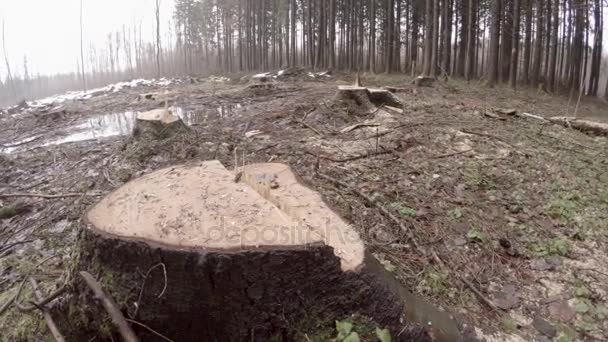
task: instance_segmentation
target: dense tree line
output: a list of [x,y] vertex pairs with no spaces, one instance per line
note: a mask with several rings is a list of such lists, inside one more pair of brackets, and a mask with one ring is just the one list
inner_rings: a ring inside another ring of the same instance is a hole
[[319,69],[361,70],[375,72],[404,72],[429,76],[444,75],[484,79],[490,87],[499,82],[510,83],[512,87],[522,84],[541,86],[550,91],[569,90],[583,90],[590,95],[598,95],[603,43],[603,0],[273,0],[177,0],[175,11],[177,47],[183,57],[183,67],[186,72],[193,70],[194,64],[213,65],[226,72],[276,69],[289,66],[302,66]]
[[[608,82],[600,84],[603,45],[604,11],[608,0],[176,0],[172,23],[163,27],[165,35],[161,37],[157,2],[153,10],[156,18],[154,41],[142,42],[142,26],[135,23],[109,35],[105,48],[91,46],[77,63],[77,73],[71,75],[71,87],[84,87],[84,68],[91,87],[128,78],[209,74],[213,72],[237,72],[264,71],[296,66],[314,69],[330,69],[379,73],[403,73],[439,77],[457,77],[482,80],[490,87],[498,83],[510,84],[514,88],[520,85],[539,87],[552,92],[570,91],[588,95],[608,94]],[[10,98],[11,87],[8,79],[0,83],[0,93]],[[12,83],[23,83],[23,77]]]

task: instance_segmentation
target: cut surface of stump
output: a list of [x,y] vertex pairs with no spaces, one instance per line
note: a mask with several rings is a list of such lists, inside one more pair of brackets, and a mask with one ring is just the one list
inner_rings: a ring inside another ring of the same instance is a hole
[[136,136],[147,136],[155,138],[159,138],[166,137],[186,129],[186,127],[182,120],[168,109],[157,109],[149,111],[137,113],[135,129]]
[[[215,160],[189,165],[181,165],[159,170],[129,182],[104,198],[88,212],[84,229],[80,239],[77,268],[100,276],[100,282],[123,310],[128,312],[134,305],[139,309],[134,319],[151,327],[176,341],[237,341],[246,340],[265,341],[278,336],[292,340],[295,327],[312,323],[330,322],[358,312],[393,330],[394,336],[400,331],[407,331],[395,339],[399,341],[429,341],[425,328],[408,321],[408,305],[414,305],[404,288],[366,251],[360,235],[325,204],[318,193],[301,184],[288,166],[276,163],[246,165],[239,177]],[[78,308],[90,308],[85,286],[76,283]],[[83,316],[96,323],[100,315],[83,309]],[[132,326],[143,339],[153,337],[147,330]],[[145,278],[144,292],[139,293]],[[156,267],[157,271],[144,275]]]
[[217,161],[210,161],[191,168],[177,167],[166,170],[161,174],[153,173],[126,184],[119,190],[106,197],[88,213],[89,222],[99,231],[122,238],[140,240],[175,248],[218,250],[283,245],[302,245],[322,241],[321,236],[314,231],[309,234],[291,234],[297,226],[296,222],[285,215],[271,203],[261,200],[259,194],[244,183],[235,183],[233,174]]

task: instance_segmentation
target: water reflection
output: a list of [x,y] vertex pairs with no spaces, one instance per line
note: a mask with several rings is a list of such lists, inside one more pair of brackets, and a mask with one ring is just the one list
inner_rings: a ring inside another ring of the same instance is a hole
[[108,137],[131,134],[135,126],[136,112],[125,112],[123,113],[116,113],[103,115],[90,119],[83,123],[69,128],[67,130],[68,135],[60,138],[51,140],[41,145],[43,146],[56,145],[72,142],[76,142]]
[[169,108],[172,112],[183,120],[186,125],[191,126],[203,126],[211,122],[230,118],[235,116],[237,111],[242,108],[242,104],[223,104],[215,108],[204,108],[193,110],[187,110],[180,107]]
[[[130,135],[134,129],[137,116],[137,112],[128,112],[107,114],[94,117],[80,124],[63,129],[54,133],[52,138],[46,140],[40,136],[29,137],[0,147],[0,152],[7,153],[43,146],[59,145],[64,143],[77,142],[117,136],[123,136]],[[193,110],[180,107],[172,107],[168,108],[172,113],[182,119],[187,126],[204,126],[210,123],[230,118],[235,116],[237,111],[242,108],[242,104],[223,104],[217,107],[212,107]]]

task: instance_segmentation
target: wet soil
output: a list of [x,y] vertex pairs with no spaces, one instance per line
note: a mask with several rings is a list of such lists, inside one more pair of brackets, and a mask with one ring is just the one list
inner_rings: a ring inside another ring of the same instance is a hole
[[[0,220],[0,306],[12,297],[26,275],[34,277],[46,294],[67,281],[78,230],[85,210],[105,194],[133,178],[163,167],[194,160],[218,159],[228,168],[245,163],[276,161],[291,165],[303,182],[322,193],[329,204],[360,232],[371,252],[412,292],[472,325],[489,341],[528,341],[554,333],[563,341],[608,339],[608,174],[608,139],[505,114],[495,109],[511,109],[543,116],[574,115],[576,100],[523,89],[516,92],[506,88],[485,89],[482,85],[457,81],[438,82],[434,88],[418,88],[402,77],[368,75],[362,78],[364,86],[396,86],[404,108],[361,111],[333,99],[338,86],[353,84],[354,78],[346,74],[316,79],[302,78],[272,82],[272,87],[248,88],[239,76],[228,80],[217,78],[161,85],[135,87],[84,100],[65,101],[61,113],[28,112],[16,115],[0,114],[0,196],[0,206],[22,208]],[[171,106],[190,127],[189,133],[142,145],[130,137],[133,112]],[[0,316],[0,326],[15,328],[0,338],[7,341],[41,339],[49,334],[39,313],[23,314],[12,307]],[[600,101],[583,99],[577,110],[579,116],[608,122],[608,106]],[[352,189],[368,195],[402,221],[400,226]],[[409,232],[422,247],[445,262],[445,266],[415,250]],[[55,198],[4,196],[11,193],[69,195]],[[315,170],[349,185],[347,189],[316,175]],[[140,99],[139,93],[159,93],[151,99]],[[22,303],[32,298],[27,289],[20,295]]]

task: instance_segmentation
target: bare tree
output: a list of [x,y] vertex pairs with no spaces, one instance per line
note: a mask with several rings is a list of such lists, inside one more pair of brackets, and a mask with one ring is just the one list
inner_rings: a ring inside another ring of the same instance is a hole
[[82,86],[85,91],[87,88],[86,82],[85,67],[84,61],[83,42],[83,11],[82,0],[80,0],[80,55],[81,59],[80,66],[80,70],[82,81]]
[[7,77],[12,89],[14,99],[18,98],[17,97],[17,93],[14,81],[12,75],[9,62],[8,55],[5,42],[5,22],[3,19],[2,24],[2,43],[4,55],[5,63],[7,71]]
[[160,55],[161,51],[160,32],[160,0],[156,0],[155,3],[155,7],[156,29],[156,72],[157,78],[160,78],[161,74]]

